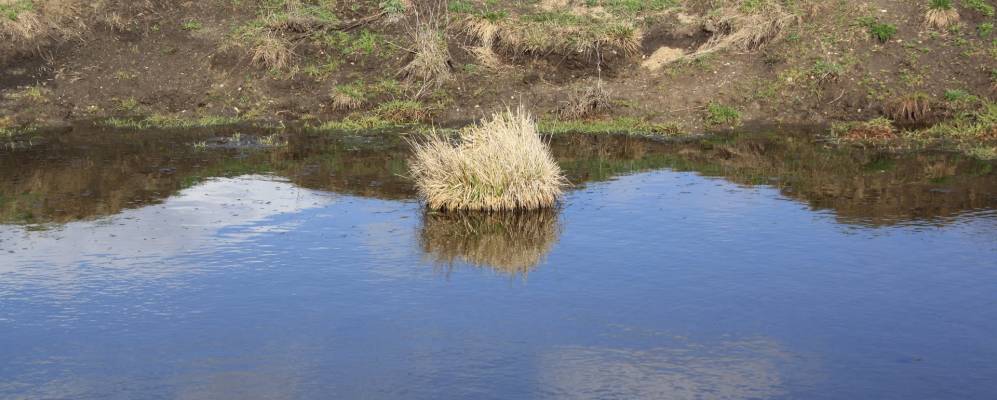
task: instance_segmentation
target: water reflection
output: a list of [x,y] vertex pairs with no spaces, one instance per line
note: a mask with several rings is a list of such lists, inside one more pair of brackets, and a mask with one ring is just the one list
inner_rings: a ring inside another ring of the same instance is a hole
[[757,340],[751,341],[722,343],[710,346],[664,347],[641,349],[572,346],[553,349],[540,355],[541,384],[557,398],[584,399],[721,399],[725,400],[777,398],[785,393],[779,364],[786,362],[791,356],[770,342]]
[[[837,183],[844,189],[889,167],[845,177],[851,155],[816,149],[811,154],[768,156],[794,148],[785,142],[751,138],[733,142],[667,143],[577,136],[554,146],[575,182],[614,179],[570,192],[561,210],[527,214],[423,214],[417,202],[369,198],[393,195],[392,160],[352,139],[336,139],[312,152],[294,145],[279,150],[193,155],[199,161],[167,175],[168,160],[145,168],[132,147],[118,155],[93,149],[93,156],[160,174],[152,204],[130,205],[108,217],[68,222],[37,232],[32,225],[0,225],[0,398],[495,398],[617,398],[988,399],[996,392],[993,290],[997,282],[994,210],[972,214],[957,207],[982,203],[952,203],[959,216],[942,227],[841,227],[847,196],[830,213],[807,210],[821,197],[805,189],[815,182]],[[969,173],[975,162],[930,154],[921,159],[956,166],[946,185],[977,184],[981,196],[994,186],[993,175]],[[78,177],[142,182],[143,171],[100,169],[97,161]],[[71,170],[58,160],[28,163],[29,170],[0,172],[5,177],[28,176],[32,167]],[[898,182],[881,182],[898,194],[921,179],[896,170]],[[442,264],[444,273],[468,264],[454,280],[435,275],[423,258]],[[87,199],[143,192],[110,185]],[[697,171],[691,174],[666,170],[620,177],[618,173],[660,167]],[[267,168],[276,175],[237,174],[237,165]],[[219,171],[238,177],[198,178],[185,187],[179,174],[207,177]],[[902,209],[885,202],[870,215],[897,215]],[[38,178],[40,199],[58,189]],[[33,187],[16,178],[0,187],[28,190]],[[37,215],[62,207],[57,195]],[[329,191],[364,193],[360,196],[336,196]]]
[[681,145],[675,151],[682,159],[677,169],[694,171],[748,185],[762,184],[777,187],[784,196],[807,203],[814,209],[832,210],[841,223],[877,226],[914,223],[921,224],[946,224],[959,215],[997,207],[997,164],[947,153],[893,154],[864,149],[844,149],[828,148],[800,138],[772,135],[753,135],[736,137],[693,145]]
[[[284,177],[300,187],[382,199],[413,199],[416,191],[405,177],[408,147],[400,135],[336,135],[289,131],[280,139],[287,144],[275,149],[228,147],[196,148],[193,144],[235,134],[232,129],[173,132],[127,132],[83,127],[54,136],[35,138],[35,146],[0,151],[0,223],[29,224],[62,223],[96,218],[159,202],[210,177],[228,177],[257,173],[268,173]],[[756,134],[683,142],[666,142],[633,137],[569,135],[553,137],[550,148],[571,181],[579,186],[633,172],[665,168],[719,177],[744,185],[766,185],[778,188],[785,197],[806,203],[815,209],[831,209],[842,223],[877,226],[912,223],[944,224],[964,213],[997,208],[997,171],[996,164],[947,153],[892,154],[862,149],[828,148],[803,137],[784,134]]]
[[[330,204],[336,199],[326,193],[302,189],[281,179],[257,174],[233,178],[214,178],[191,188],[183,190],[163,203],[125,211],[113,217],[95,222],[85,221],[67,223],[48,230],[32,230],[25,227],[3,226],[0,235],[0,296],[6,290],[43,289],[45,294],[60,298],[68,298],[86,289],[88,285],[110,280],[123,283],[117,290],[124,290],[147,282],[189,273],[189,269],[174,265],[164,269],[162,260],[231,242],[240,242],[257,235],[293,229],[291,223],[255,225],[260,221]],[[221,234],[226,228],[235,233],[237,227],[250,227],[237,233]]]
[[561,231],[558,221],[558,210],[547,209],[522,212],[424,212],[419,239],[421,247],[432,260],[443,267],[448,275],[457,263],[464,263],[480,267],[488,267],[504,274],[525,276],[542,261],[557,241]]

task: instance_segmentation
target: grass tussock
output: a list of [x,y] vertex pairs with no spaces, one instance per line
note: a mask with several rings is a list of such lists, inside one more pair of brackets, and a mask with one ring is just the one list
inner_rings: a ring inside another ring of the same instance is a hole
[[471,47],[470,51],[480,63],[482,65],[488,68],[496,69],[502,65],[500,57],[494,50],[499,30],[499,26],[488,19],[482,18],[467,18],[461,26],[461,29],[468,35],[477,39],[478,45]]
[[851,143],[866,143],[887,142],[899,138],[891,120],[884,118],[878,118],[865,122],[839,123],[832,127],[832,136],[840,142]]
[[294,56],[293,47],[292,43],[288,40],[275,32],[264,32],[255,38],[255,43],[251,51],[251,59],[253,63],[265,68],[273,70],[283,70],[287,68],[292,64]]
[[607,111],[611,108],[610,93],[601,83],[597,83],[572,92],[569,96],[567,101],[561,104],[557,112],[558,119],[566,120],[588,118],[603,112]]
[[429,212],[424,215],[420,238],[421,247],[434,261],[452,268],[455,263],[461,262],[480,267],[487,267],[511,276],[524,276],[542,262],[560,236],[557,211],[552,208],[528,211],[496,212]]
[[418,101],[410,100],[393,100],[378,105],[373,112],[376,117],[395,124],[410,124],[422,122],[428,120],[431,115],[430,109],[424,104]]
[[460,131],[457,144],[441,134],[432,134],[424,141],[412,143],[414,154],[409,166],[419,194],[430,210],[465,210],[490,211],[549,208],[554,206],[562,194],[567,182],[561,170],[553,158],[547,143],[542,140],[537,131],[537,125],[532,116],[521,108],[516,111],[508,111],[494,115],[491,119]]
[[952,5],[951,0],[932,0],[925,15],[925,26],[942,31],[959,22],[960,16],[958,12]]
[[915,95],[903,96],[888,102],[884,107],[884,111],[887,116],[894,121],[907,122],[917,122],[922,121],[931,116],[932,108],[930,97],[924,94],[913,94]]
[[633,18],[619,18],[610,14],[598,15],[576,12],[571,9],[552,9],[550,11],[539,13],[514,16],[497,15],[493,13],[482,13],[467,15],[460,22],[461,30],[477,42],[478,49],[473,51],[482,59],[491,63],[497,53],[515,57],[520,55],[543,56],[552,54],[567,55],[599,59],[612,53],[628,57],[640,56],[643,33]]
[[56,39],[79,36],[85,28],[83,21],[79,18],[82,8],[83,2],[76,0],[0,0],[0,49],[22,50],[36,46],[46,44]]
[[345,85],[338,85],[334,87],[331,96],[331,105],[334,110],[354,110],[359,108],[365,104],[366,97],[362,83],[353,83]]
[[268,0],[260,2],[257,6],[257,17],[249,23],[238,28],[229,44],[237,47],[248,48],[250,57],[254,64],[270,70],[287,70],[293,65],[296,45],[304,38],[308,38],[338,27],[339,21],[334,12],[335,2],[323,0]]
[[726,51],[745,52],[754,50],[774,41],[788,28],[800,22],[800,17],[786,9],[781,2],[766,0],[740,0],[731,2],[727,5],[718,9],[710,15],[706,17],[705,28],[712,33],[712,37],[695,51],[689,54],[686,58],[694,58],[719,51]]
[[416,13],[414,26],[408,27],[408,35],[411,42],[413,57],[401,70],[400,74],[404,80],[410,84],[418,86],[415,97],[419,97],[429,91],[440,87],[454,77],[451,65],[451,59],[444,32],[446,24],[445,18],[434,15],[424,16]]

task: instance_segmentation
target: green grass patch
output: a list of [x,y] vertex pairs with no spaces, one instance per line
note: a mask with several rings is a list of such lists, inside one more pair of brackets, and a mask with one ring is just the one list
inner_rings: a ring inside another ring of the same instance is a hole
[[811,75],[816,81],[821,82],[833,81],[844,72],[844,67],[840,64],[836,62],[821,59],[816,61],[811,69]]
[[935,125],[929,128],[913,132],[913,137],[918,139],[937,140],[952,140],[960,142],[975,144],[985,141],[997,141],[997,103],[987,100],[982,100],[980,105],[974,110],[960,112],[952,119]]
[[202,23],[198,21],[194,20],[188,20],[184,22],[183,22],[180,28],[186,31],[196,31],[202,29],[203,27]]
[[476,8],[471,2],[463,0],[456,0],[448,2],[450,3],[447,6],[448,11],[454,13],[458,13],[469,14],[474,12]]
[[870,35],[875,39],[883,43],[887,42],[895,36],[897,32],[897,27],[892,24],[879,22],[875,17],[864,17],[859,20],[859,24],[866,27]]
[[708,124],[713,125],[736,125],[740,122],[741,116],[740,112],[736,109],[732,107],[717,103],[710,103],[707,107],[707,114],[705,119]]
[[387,120],[375,115],[363,115],[357,114],[348,116],[342,120],[325,122],[318,126],[309,128],[312,130],[321,131],[346,131],[350,132],[363,131],[372,131],[399,128],[410,126],[412,124],[407,124],[399,123]]
[[994,27],[993,23],[983,23],[979,25],[978,24],[977,29],[978,35],[981,37],[986,37],[991,35],[993,31]]
[[603,7],[612,13],[617,14],[636,14],[662,11],[671,8],[676,7],[680,4],[678,0],[586,0],[586,5],[590,7],[599,6]]
[[966,91],[961,89],[951,89],[945,91],[944,96],[945,100],[949,102],[974,102],[978,100],[977,97],[972,95]]
[[35,10],[35,6],[32,0],[16,0],[8,4],[4,3],[0,5],[0,14],[10,20],[16,21],[21,13],[27,12]]
[[995,10],[994,5],[988,4],[988,0],[962,0],[965,6],[974,10],[988,17],[995,17]]
[[381,0],[379,3],[379,8],[390,15],[401,15],[405,13],[407,9],[406,3],[401,0]]
[[541,119],[538,126],[541,133],[548,134],[622,134],[664,136],[680,135],[681,131],[676,125],[654,123],[642,119],[630,117],[621,117],[616,119],[598,120],[573,120]]
[[430,113],[427,107],[421,102],[410,100],[393,100],[380,104],[375,108],[374,113],[379,118],[395,123],[400,123],[404,124],[411,123],[416,123],[427,119]]
[[897,29],[895,25],[882,23],[878,23],[870,26],[869,31],[874,38],[881,42],[887,42],[893,38],[897,34]]
[[931,0],[929,4],[929,9],[942,10],[948,10],[952,8],[952,0]]
[[239,124],[246,121],[236,117],[214,116],[205,116],[192,118],[172,116],[153,115],[146,117],[137,119],[131,118],[110,118],[101,122],[100,125],[114,128],[125,129],[187,129]]

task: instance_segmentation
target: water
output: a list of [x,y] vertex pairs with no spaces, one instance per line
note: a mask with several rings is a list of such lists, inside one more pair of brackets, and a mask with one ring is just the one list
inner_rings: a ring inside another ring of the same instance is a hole
[[945,154],[892,155],[854,149],[829,149],[794,136],[754,135],[674,144],[619,137],[556,138],[551,145],[575,186],[558,210],[514,215],[424,214],[403,175],[405,144],[398,136],[287,135],[285,147],[261,148],[252,136],[233,139],[231,131],[167,133],[78,130],[9,144],[0,159],[0,399],[394,398],[990,399],[997,390],[997,175],[992,164]]

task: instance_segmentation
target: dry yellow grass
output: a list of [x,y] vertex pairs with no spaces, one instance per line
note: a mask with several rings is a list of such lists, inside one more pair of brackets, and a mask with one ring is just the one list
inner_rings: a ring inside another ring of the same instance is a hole
[[558,117],[566,120],[586,118],[611,109],[611,94],[600,81],[577,89],[570,94],[567,100],[561,104],[557,111]]
[[554,206],[560,197],[567,182],[551,154],[548,146],[537,133],[536,121],[521,107],[516,112],[508,111],[496,114],[489,120],[462,130],[457,144],[453,143],[446,137],[439,134],[431,134],[426,141],[412,143],[414,154],[410,164],[410,171],[420,195],[428,208],[436,210],[484,210],[488,211],[547,208]]
[[896,98],[886,103],[884,107],[885,112],[893,121],[910,122],[914,122],[921,121],[931,116],[932,107],[930,97],[924,94],[915,94]]
[[420,239],[421,248],[436,262],[451,268],[457,261],[481,267],[487,267],[508,275],[525,275],[542,262],[558,239],[560,232],[557,211],[553,209],[506,212],[453,212],[447,213],[429,212],[424,215]]
[[930,8],[925,15],[925,25],[933,29],[944,30],[960,21],[960,16],[957,10],[953,8]]
[[483,18],[468,18],[462,25],[463,32],[472,37],[477,38],[478,44],[469,50],[478,60],[480,64],[488,68],[496,69],[501,67],[502,63],[497,53],[493,51],[499,29],[495,23]]
[[743,1],[736,1],[731,4],[718,10],[707,18],[705,26],[713,33],[712,37],[695,51],[686,57],[693,58],[718,51],[727,51],[744,52],[756,49],[778,38],[781,32],[792,25],[799,22],[799,17],[787,11],[780,3],[771,1],[762,2],[752,7],[746,7]]
[[345,93],[335,92],[331,96],[331,107],[336,110],[354,110],[360,108],[364,103],[362,98],[358,98]]
[[79,18],[82,1],[76,0],[0,0],[0,8],[3,12],[0,16],[0,48],[5,47],[14,49],[29,48],[33,46],[44,44],[50,40],[62,37],[69,37],[79,35],[85,28],[83,21]]
[[570,20],[506,18],[493,21],[485,17],[475,15],[469,16],[460,21],[460,29],[468,36],[475,40],[480,49],[473,52],[490,57],[498,53],[515,57],[521,55],[543,56],[548,54],[579,55],[590,57],[601,57],[602,53],[610,53],[614,52],[630,57],[640,55],[643,34],[633,21],[613,17],[609,15],[596,16],[585,14],[564,14],[573,16]]
[[269,69],[278,70],[282,70],[288,68],[292,62],[294,54],[292,50],[292,44],[279,33],[269,31],[265,31],[257,38],[251,54],[252,62]]
[[450,64],[450,56],[444,34],[444,27],[446,23],[432,16],[426,18],[417,13],[415,17],[415,25],[409,28],[408,33],[413,46],[412,51],[414,55],[411,61],[401,69],[400,73],[408,83],[420,85],[415,96],[418,97],[424,94],[427,90],[440,87],[444,83],[453,79],[453,75]]

